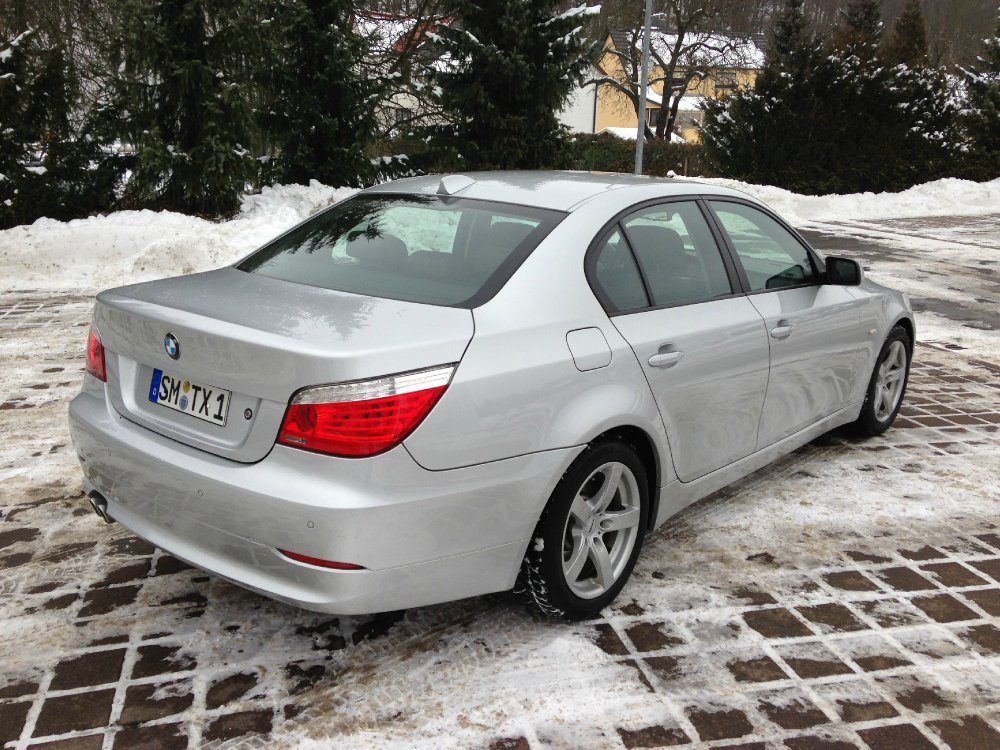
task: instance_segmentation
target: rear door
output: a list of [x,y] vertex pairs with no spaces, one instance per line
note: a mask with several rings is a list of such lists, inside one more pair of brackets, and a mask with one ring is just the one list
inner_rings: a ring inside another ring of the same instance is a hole
[[635,209],[606,231],[588,255],[588,276],[617,329],[631,346],[645,374],[665,424],[676,472],[682,481],[691,481],[750,454],[755,448],[758,424],[766,389],[768,369],[768,340],[761,317],[740,289],[732,260],[721,253],[704,213],[695,199],[657,203]]
[[808,247],[774,216],[743,202],[714,199],[708,202],[739,264],[739,271],[750,293],[749,300],[764,319],[770,350],[770,376],[759,427],[758,449],[774,443],[849,405],[852,388],[862,371],[867,335],[862,331],[861,304],[845,287],[825,284],[823,272]]

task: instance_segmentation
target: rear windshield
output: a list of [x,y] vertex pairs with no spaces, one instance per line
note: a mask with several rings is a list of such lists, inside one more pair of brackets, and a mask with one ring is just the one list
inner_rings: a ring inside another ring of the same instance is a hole
[[241,270],[294,282],[350,293],[446,306],[474,307],[493,296],[537,245],[566,214],[555,211],[444,196],[379,194],[356,196],[330,208],[255,253],[236,266]]

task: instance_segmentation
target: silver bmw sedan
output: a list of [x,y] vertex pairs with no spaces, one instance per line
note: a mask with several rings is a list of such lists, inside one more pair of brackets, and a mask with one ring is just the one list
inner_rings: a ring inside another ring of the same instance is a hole
[[230,268],[107,290],[97,297],[82,391],[69,407],[72,438],[84,471],[84,491],[97,512],[185,561],[259,593],[308,609],[348,615],[393,610],[512,589],[543,613],[572,619],[594,615],[616,597],[632,571],[645,535],[688,505],[838,426],[851,424],[861,435],[878,435],[892,424],[904,396],[914,340],[913,315],[906,295],[866,280],[856,261],[818,255],[768,207],[740,192],[681,180],[554,172],[495,172],[412,178],[374,187],[318,213]]

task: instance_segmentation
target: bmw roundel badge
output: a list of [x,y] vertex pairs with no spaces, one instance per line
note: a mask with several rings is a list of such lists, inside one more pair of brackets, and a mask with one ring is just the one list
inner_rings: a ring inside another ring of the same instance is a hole
[[180,345],[178,339],[171,333],[167,333],[164,339],[164,347],[167,354],[170,358],[175,360],[179,359],[180,353]]

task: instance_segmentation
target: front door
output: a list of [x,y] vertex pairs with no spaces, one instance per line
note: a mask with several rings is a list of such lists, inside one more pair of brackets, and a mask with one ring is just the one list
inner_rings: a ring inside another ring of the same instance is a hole
[[757,449],[764,448],[849,405],[855,383],[862,375],[868,336],[862,329],[861,303],[847,288],[823,283],[824,279],[808,249],[788,230],[767,213],[746,204],[713,199],[710,204],[737,255],[750,292],[749,300],[763,318],[770,346],[770,376],[760,422]]

